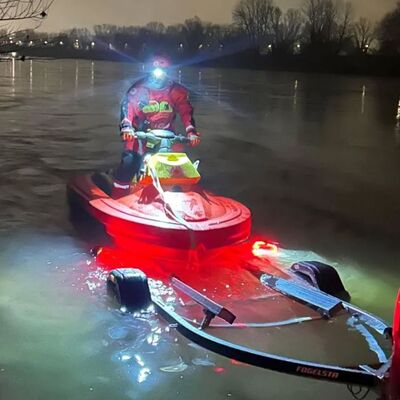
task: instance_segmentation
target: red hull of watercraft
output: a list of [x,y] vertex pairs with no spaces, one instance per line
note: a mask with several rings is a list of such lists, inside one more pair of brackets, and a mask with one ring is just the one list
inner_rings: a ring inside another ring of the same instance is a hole
[[242,242],[249,238],[251,227],[251,213],[245,206],[233,200],[213,195],[196,186],[186,191],[166,191],[166,196],[185,224],[183,224],[166,215],[164,207],[159,195],[151,185],[143,186],[139,185],[128,195],[116,200],[110,197],[94,183],[90,174],[73,179],[68,185],[68,192],[71,199],[76,202],[104,225],[108,234],[117,242],[140,241],[162,246],[181,248],[193,248],[201,245],[207,248],[221,247]]

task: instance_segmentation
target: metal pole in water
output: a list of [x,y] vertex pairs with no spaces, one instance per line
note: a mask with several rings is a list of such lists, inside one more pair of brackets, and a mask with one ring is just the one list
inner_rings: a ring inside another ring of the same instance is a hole
[[397,114],[396,119],[398,124],[400,124],[400,99],[399,99],[397,111]]

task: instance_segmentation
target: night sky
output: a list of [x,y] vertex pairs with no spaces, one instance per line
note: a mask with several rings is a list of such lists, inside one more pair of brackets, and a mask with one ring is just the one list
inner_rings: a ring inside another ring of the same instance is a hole
[[[58,31],[75,27],[91,27],[96,24],[109,23],[119,25],[143,25],[151,21],[160,21],[166,24],[181,22],[185,19],[196,15],[207,21],[219,23],[227,23],[231,21],[231,12],[238,0],[56,0],[49,12],[48,18],[40,29],[46,31]],[[380,18],[388,11],[394,8],[397,0],[352,0],[357,15],[364,16],[375,20]],[[303,0],[276,0],[275,3],[283,8],[296,7],[301,4]]]

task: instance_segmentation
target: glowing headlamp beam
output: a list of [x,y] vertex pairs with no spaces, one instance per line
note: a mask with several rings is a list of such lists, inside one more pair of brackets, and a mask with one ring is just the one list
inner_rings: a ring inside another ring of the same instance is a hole
[[164,78],[166,76],[166,72],[162,69],[161,68],[158,68],[154,69],[152,73],[155,78],[160,79]]

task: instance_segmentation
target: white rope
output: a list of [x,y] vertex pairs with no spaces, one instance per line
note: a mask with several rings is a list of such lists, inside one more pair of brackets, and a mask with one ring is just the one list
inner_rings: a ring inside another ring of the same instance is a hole
[[147,166],[151,176],[153,185],[159,194],[164,206],[165,213],[178,223],[183,226],[190,231],[194,229],[182,218],[174,211],[172,205],[166,200],[165,193],[162,187],[154,167],[149,165]]

